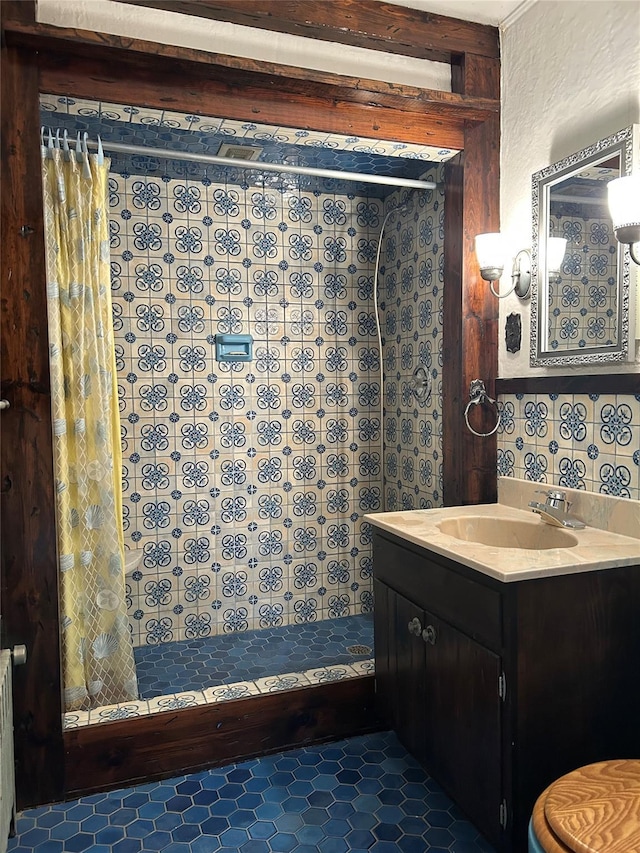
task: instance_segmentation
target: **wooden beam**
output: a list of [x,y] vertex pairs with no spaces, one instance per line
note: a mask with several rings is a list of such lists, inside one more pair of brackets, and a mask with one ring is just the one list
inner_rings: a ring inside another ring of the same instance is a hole
[[[493,118],[481,125],[466,125],[464,151],[445,167],[446,198],[445,209],[445,284],[443,388],[444,496],[445,505],[470,504],[495,501],[497,493],[497,435],[480,438],[467,429],[464,418],[471,379],[483,379],[490,396],[495,397],[494,384],[497,373],[497,346],[498,302],[480,276],[474,249],[475,234],[499,230],[499,119]],[[496,60],[467,56],[454,71],[452,82],[457,91],[499,97],[499,64]],[[497,412],[494,406],[476,406],[473,413],[474,428],[479,432],[489,432],[496,424]]]
[[64,42],[78,51],[78,55],[94,55],[107,48],[126,52],[196,63],[202,66],[215,66],[266,75],[327,84],[380,95],[389,94],[419,101],[426,105],[432,104],[464,115],[464,119],[482,121],[491,113],[499,113],[500,102],[490,98],[479,98],[446,91],[421,88],[402,83],[396,83],[338,74],[317,69],[311,69],[167,44],[161,44],[131,37],[13,19],[6,21],[5,30],[9,43],[37,49],[64,50]]
[[233,72],[233,78],[240,84],[251,74],[252,85],[274,86],[274,80],[287,91],[315,85],[320,92],[324,88],[328,97],[346,99],[354,103],[373,106],[378,105],[447,120],[482,122],[492,115],[500,114],[499,100],[367,79],[225,55],[171,45],[165,45],[138,39],[84,30],[11,20],[6,23],[7,38],[10,43],[27,47],[34,50],[73,54],[76,59],[89,58],[120,62],[137,54],[140,62],[156,62],[160,68],[170,61],[178,68],[221,80],[230,78],[229,71]]
[[372,0],[239,0],[122,0],[129,4],[240,25],[406,56],[449,63],[457,54],[471,53],[495,59],[499,57],[498,28]]
[[640,394],[640,373],[630,374],[602,373],[604,374],[552,376],[532,376],[500,379],[496,380],[496,394],[550,394]]
[[[458,149],[464,142],[464,122],[460,117],[450,118],[441,117],[410,99],[379,96],[371,98],[367,93],[295,80],[279,79],[276,84],[250,72],[221,70],[210,66],[204,74],[198,66],[194,74],[192,65],[152,56],[144,60],[121,52],[96,52],[90,57],[82,57],[77,50],[60,55],[40,49],[38,55],[42,70],[41,83],[43,92],[118,103],[189,112],[205,115],[370,138],[388,139]],[[135,78],[135,87],[129,83]]]
[[[135,89],[108,68],[112,63],[89,62],[82,65],[71,59],[66,65],[42,69],[42,91],[62,95],[73,92],[75,97],[101,100],[121,104],[130,104],[244,121],[262,122],[271,125],[345,134],[367,138],[395,140],[454,149],[461,147],[464,140],[461,124],[437,119],[424,115],[366,104],[357,106],[348,100],[336,98],[331,100],[318,96],[308,87],[301,86],[298,94],[290,93],[283,99],[283,91],[244,86],[229,78],[221,83],[211,80],[194,81],[188,89],[181,88],[181,78],[169,68],[148,73],[140,72],[137,76]],[[90,72],[88,76],[83,72],[87,67]]]
[[[1,63],[1,154],[2,176],[0,244],[2,248],[0,321],[1,397],[11,403],[0,419],[1,439],[0,474],[2,504],[1,529],[0,597],[2,605],[2,647],[26,644],[27,664],[14,670],[13,690],[17,801],[19,808],[62,799],[64,770],[61,711],[61,691],[54,485],[43,213],[38,126],[38,67],[26,53],[3,43]],[[2,2],[1,13],[28,16],[34,4]]]
[[363,676],[290,691],[258,695],[247,698],[127,719],[104,724],[87,726],[65,732],[66,757],[68,768],[68,796],[74,796],[224,764],[286,749],[378,730],[382,728],[374,709],[374,676]]

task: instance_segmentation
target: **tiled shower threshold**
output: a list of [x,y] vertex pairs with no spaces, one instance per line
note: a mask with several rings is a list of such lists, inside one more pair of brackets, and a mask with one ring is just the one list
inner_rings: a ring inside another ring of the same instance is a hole
[[67,712],[64,716],[64,728],[68,729],[235,699],[297,688],[371,674],[374,670],[373,649],[373,627],[371,614],[299,625],[196,640],[136,648],[136,659],[141,699],[84,711]]

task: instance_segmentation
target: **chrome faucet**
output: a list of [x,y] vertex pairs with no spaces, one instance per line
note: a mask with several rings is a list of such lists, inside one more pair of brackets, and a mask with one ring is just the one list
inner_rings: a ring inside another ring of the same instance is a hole
[[569,514],[569,509],[572,503],[566,499],[566,493],[558,490],[552,489],[547,491],[539,490],[535,491],[546,496],[546,501],[544,504],[537,501],[530,501],[529,506],[535,514],[540,515],[541,519],[547,523],[556,526],[575,529],[581,529],[586,526],[584,522]]

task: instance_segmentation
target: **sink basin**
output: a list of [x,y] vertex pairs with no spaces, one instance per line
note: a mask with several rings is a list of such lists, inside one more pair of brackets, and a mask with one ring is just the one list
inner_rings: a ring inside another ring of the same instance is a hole
[[437,525],[441,532],[457,539],[502,548],[516,548],[530,550],[544,550],[558,548],[568,548],[578,544],[578,538],[559,528],[540,522],[530,522],[498,517],[466,516],[458,518],[445,519]]

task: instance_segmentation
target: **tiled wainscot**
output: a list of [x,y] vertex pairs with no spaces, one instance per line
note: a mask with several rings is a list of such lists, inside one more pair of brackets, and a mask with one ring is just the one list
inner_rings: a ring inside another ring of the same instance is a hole
[[514,477],[621,497],[640,500],[640,393],[635,395],[577,394],[573,395],[533,394],[502,395],[500,399],[502,409],[498,434],[498,473],[502,476]]

